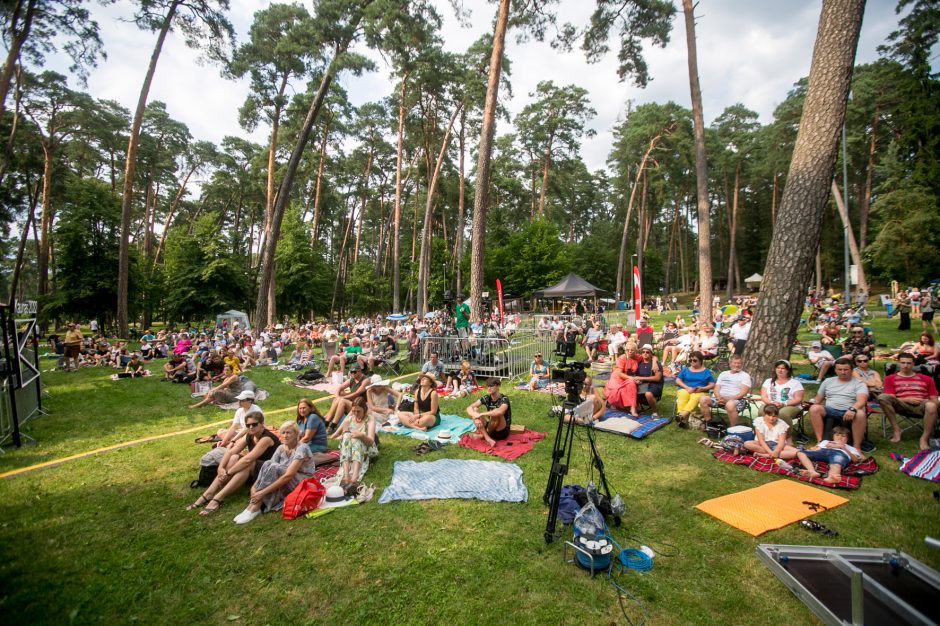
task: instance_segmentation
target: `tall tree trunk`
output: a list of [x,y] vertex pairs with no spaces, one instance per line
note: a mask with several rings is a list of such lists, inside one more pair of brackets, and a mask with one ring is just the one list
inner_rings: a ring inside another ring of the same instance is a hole
[[54,218],[51,200],[52,172],[52,160],[53,156],[52,149],[46,142],[42,142],[44,158],[42,189],[42,209],[40,221],[40,230],[38,268],[39,275],[38,282],[38,292],[41,297],[49,292],[49,274],[51,226]]
[[821,228],[833,177],[865,0],[823,0],[819,25],[802,116],[778,217],[778,224],[770,248],[754,320],[745,355],[745,365],[753,380],[763,380],[770,374],[773,360],[788,357],[800,320],[806,288],[812,272],[813,254],[819,245]]
[[773,229],[776,222],[776,209],[778,189],[778,173],[774,171],[773,178],[772,194],[771,211],[771,234],[773,231]]
[[697,54],[694,15],[692,0],[682,0],[685,21],[691,101],[693,114],[696,174],[696,186],[698,213],[698,261],[699,303],[700,317],[709,322],[712,320],[712,275],[710,241],[710,207],[707,186],[708,178],[701,93],[697,65]]
[[821,246],[820,244],[816,249],[815,262],[815,292],[818,299],[823,292],[822,263]]
[[423,315],[428,312],[427,294],[428,284],[430,278],[431,244],[432,210],[436,189],[455,120],[462,107],[458,105],[451,116],[439,151],[429,183],[427,193],[422,236],[422,253],[420,257],[418,288],[418,304],[417,309],[419,314]]
[[471,245],[471,310],[473,319],[481,319],[481,301],[484,284],[483,267],[486,219],[489,198],[490,176],[490,163],[496,126],[497,101],[499,85],[501,77],[501,67],[510,8],[510,0],[500,0],[495,24],[486,95],[484,105],[480,140],[479,145]]
[[541,187],[539,201],[539,207],[538,211],[540,216],[544,216],[546,199],[547,187],[549,172],[551,164],[551,153],[554,135],[553,131],[549,136],[543,162],[542,182]]
[[648,178],[645,172],[643,173],[640,205],[638,213],[638,227],[636,253],[637,257],[637,265],[639,273],[642,279],[643,274],[644,258],[644,253],[646,245],[647,194],[648,188],[647,184]]
[[728,301],[733,298],[735,287],[740,288],[741,287],[739,274],[737,286],[735,284],[735,270],[737,266],[736,243],[736,233],[740,176],[740,163],[737,163],[735,171],[733,189],[729,213],[729,252],[726,296]]
[[619,251],[616,288],[619,297],[626,297],[627,290],[625,280],[627,276],[632,276],[632,272],[625,272],[626,248],[630,222],[636,194],[640,184],[640,179],[645,172],[650,155],[661,138],[672,131],[674,124],[670,124],[651,139],[648,147],[638,167],[633,186],[629,198]]
[[[843,225],[847,231],[849,248],[852,261],[857,267],[857,289],[868,293],[868,287],[859,248],[849,218],[849,216],[837,183],[833,179],[832,184],[832,192],[839,215]],[[850,302],[848,294],[850,290],[846,287],[846,302]]]
[[5,103],[22,47],[29,35],[39,0],[27,0],[24,5],[23,0],[17,0],[11,12],[10,25],[10,30],[13,34],[9,44],[8,53],[0,74],[0,118],[5,112]]
[[400,304],[400,234],[401,212],[403,143],[404,123],[406,110],[405,103],[408,74],[406,73],[402,78],[402,83],[400,93],[396,157],[395,196],[393,211],[392,226],[393,249],[392,257],[392,286],[393,312],[397,313],[401,311]]
[[119,337],[125,338],[129,337],[128,315],[129,240],[130,238],[133,191],[140,131],[150,89],[162,48],[176,12],[182,0],[173,0],[166,13],[153,51],[140,93],[130,132],[125,166],[122,199],[121,234],[119,248],[119,257],[116,322]]
[[325,163],[325,156],[330,127],[330,118],[324,126],[323,135],[319,150],[319,160],[317,169],[313,207],[313,213],[311,229],[311,236],[312,244],[315,245],[318,239],[318,231],[320,215],[320,204],[323,174]]
[[869,211],[871,203],[873,173],[875,166],[875,159],[877,140],[877,133],[880,116],[880,106],[876,106],[872,121],[872,127],[867,166],[866,169],[866,177],[864,189],[859,205],[859,248],[864,250],[867,245],[868,223]]
[[345,52],[350,42],[348,40],[337,46],[332,60],[324,73],[317,91],[311,103],[298,134],[294,148],[286,166],[283,178],[277,193],[271,221],[271,236],[266,239],[260,255],[259,273],[260,277],[258,296],[256,303],[255,317],[257,326],[263,327],[272,323],[274,316],[269,306],[267,295],[274,292],[270,286],[274,278],[274,258],[281,225],[285,211],[290,199],[290,194],[301,158],[308,142],[312,128],[319,114],[328,91],[339,65],[338,60]]
[[458,297],[462,289],[462,263],[464,236],[465,210],[465,143],[466,107],[462,107],[461,112],[458,138],[459,148],[458,206],[458,213],[456,221],[454,255],[454,265],[455,287],[454,298]]
[[365,212],[368,200],[368,182],[370,178],[374,154],[374,149],[370,149],[363,178],[363,188],[361,202],[361,207],[357,221],[355,242],[353,256],[353,266],[358,260],[361,238],[362,226]]
[[[187,172],[179,186],[164,223],[164,228],[153,259],[151,269],[151,278],[156,268],[170,228],[172,220],[185,192],[188,181],[197,167],[193,166]],[[240,210],[236,212],[235,223],[235,232],[237,238],[238,224]]]
[[12,308],[14,306],[17,294],[17,289],[21,272],[26,243],[31,225],[35,225],[35,212],[40,196],[38,189],[34,191],[30,189],[28,180],[27,187],[29,195],[29,210],[27,214],[27,218],[22,229],[16,258],[13,269],[10,290],[10,295],[7,306]]

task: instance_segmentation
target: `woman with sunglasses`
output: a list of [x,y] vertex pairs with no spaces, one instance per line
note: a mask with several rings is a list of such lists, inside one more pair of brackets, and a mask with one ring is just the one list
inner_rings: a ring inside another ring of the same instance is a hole
[[702,352],[694,351],[690,354],[688,365],[682,368],[676,378],[676,384],[679,388],[677,392],[677,407],[676,424],[683,428],[687,427],[689,415],[699,407],[699,399],[715,387],[715,379],[711,371],[704,367]]
[[874,369],[870,369],[870,357],[867,355],[859,355],[854,358],[855,365],[852,376],[862,382],[867,386],[870,398],[875,398],[883,391],[884,383],[879,373]]
[[246,434],[237,439],[235,443],[227,449],[219,464],[217,476],[213,482],[187,510],[204,507],[199,515],[210,515],[219,509],[228,495],[238,489],[252,476],[256,475],[265,461],[271,459],[280,442],[272,432],[264,428],[264,415],[260,412],[249,412],[245,417]]
[[801,381],[793,377],[792,367],[789,361],[785,359],[781,359],[774,362],[774,375],[763,382],[760,392],[761,399],[765,406],[772,405],[777,407],[779,418],[790,426],[802,411],[801,407],[805,391]]
[[280,510],[286,497],[303,480],[314,475],[316,467],[313,455],[308,446],[300,442],[300,431],[295,421],[287,421],[280,426],[279,433],[281,442],[270,459],[263,464],[254,483],[251,488],[249,504],[233,521],[237,524],[245,524],[256,518],[262,511],[267,512]]
[[533,391],[546,388],[551,381],[551,371],[549,365],[545,364],[541,353],[535,353],[533,361],[530,366],[529,374],[530,378],[528,388]]

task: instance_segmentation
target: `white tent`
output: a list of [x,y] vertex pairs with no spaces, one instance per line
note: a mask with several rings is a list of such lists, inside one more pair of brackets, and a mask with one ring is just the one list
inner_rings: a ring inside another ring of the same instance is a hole
[[744,282],[748,287],[756,287],[760,285],[762,281],[762,275],[756,273],[751,276],[745,279]]
[[216,327],[222,327],[224,321],[228,321],[227,328],[229,330],[233,330],[235,322],[238,322],[239,327],[246,330],[250,328],[248,316],[244,313],[236,310],[230,310],[216,316]]

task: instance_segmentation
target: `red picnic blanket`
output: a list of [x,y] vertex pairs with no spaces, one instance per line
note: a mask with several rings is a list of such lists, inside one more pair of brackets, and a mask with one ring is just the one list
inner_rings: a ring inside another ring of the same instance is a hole
[[546,437],[546,433],[527,430],[521,433],[511,433],[506,440],[497,440],[495,446],[491,446],[482,439],[474,439],[468,434],[464,434],[458,442],[459,446],[479,451],[487,454],[501,457],[509,460],[513,460],[530,451],[536,442]]
[[[750,455],[737,455],[721,450],[713,453],[714,458],[724,462],[748,467],[757,471],[779,474],[813,484],[826,487],[835,488],[854,489],[859,487],[862,476],[875,473],[878,469],[877,463],[872,456],[859,463],[850,463],[843,471],[839,482],[834,484],[827,483],[820,478],[810,478],[797,473],[798,463],[794,466],[794,470],[787,470],[777,465],[772,459]],[[828,464],[821,462],[815,462],[815,470],[824,476],[828,470]]]

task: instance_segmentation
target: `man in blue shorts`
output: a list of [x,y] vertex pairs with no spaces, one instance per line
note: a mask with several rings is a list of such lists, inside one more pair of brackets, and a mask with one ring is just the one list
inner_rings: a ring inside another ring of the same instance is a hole
[[851,359],[843,357],[835,361],[835,377],[826,379],[820,386],[809,414],[816,440],[822,442],[826,418],[833,418],[851,429],[854,448],[861,449],[867,430],[867,416],[865,410],[868,394],[867,385],[852,376],[853,363]]

